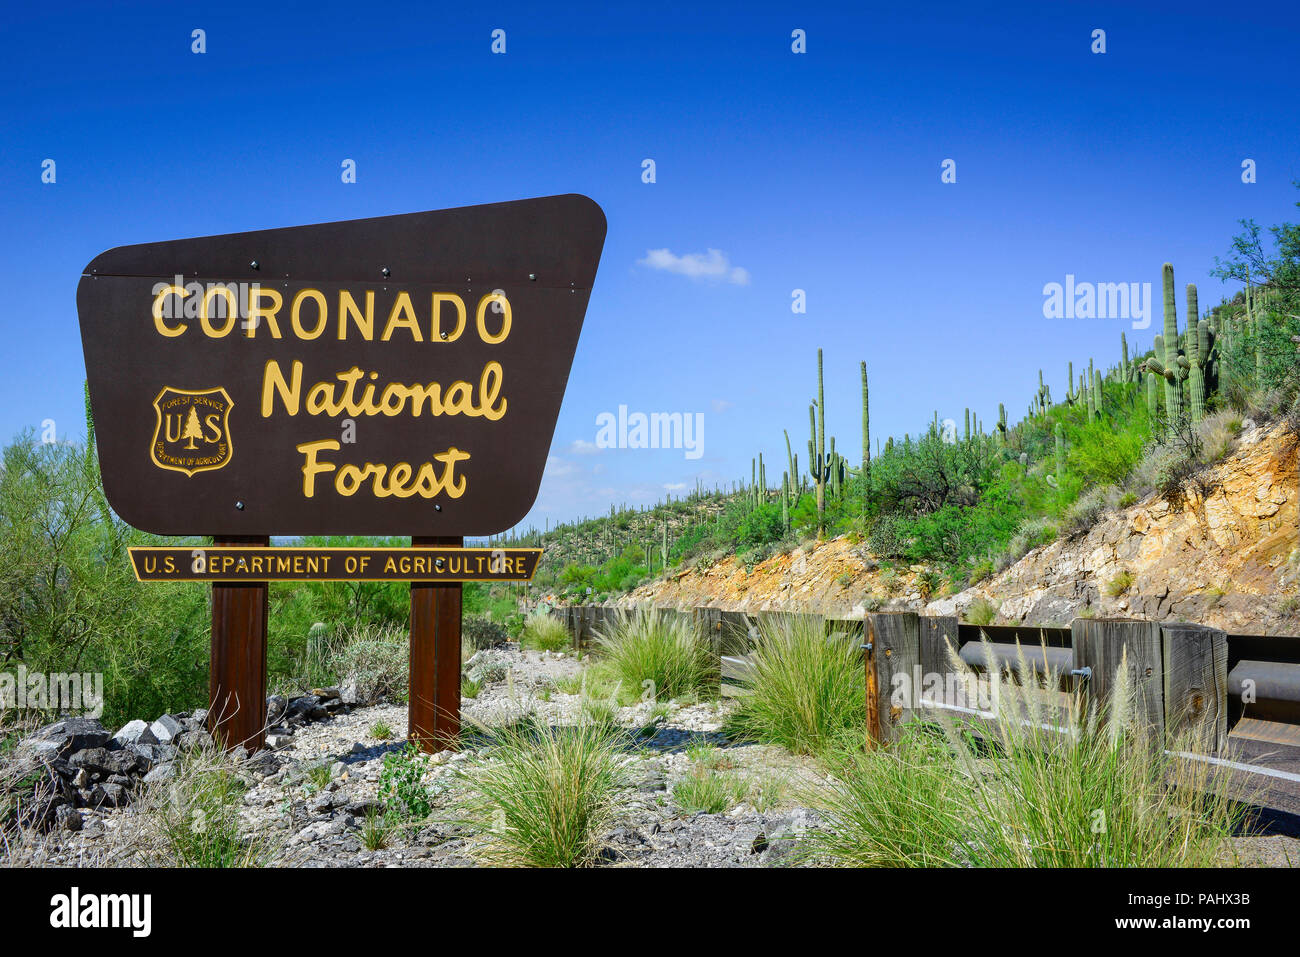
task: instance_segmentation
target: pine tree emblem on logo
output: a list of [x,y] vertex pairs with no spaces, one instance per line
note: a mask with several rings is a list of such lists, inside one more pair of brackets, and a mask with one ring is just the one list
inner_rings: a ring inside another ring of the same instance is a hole
[[197,472],[220,469],[231,460],[233,452],[229,427],[229,414],[234,402],[223,387],[196,391],[164,387],[153,401],[157,421],[150,449],[151,459],[158,468],[182,472],[191,477]]

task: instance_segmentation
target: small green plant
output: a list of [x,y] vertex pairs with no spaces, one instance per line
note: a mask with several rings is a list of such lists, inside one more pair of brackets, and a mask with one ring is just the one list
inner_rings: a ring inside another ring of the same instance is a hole
[[626,781],[621,744],[624,737],[610,728],[590,721],[571,726],[541,727],[534,724],[490,730],[491,739],[472,766],[460,772],[467,790],[465,823],[485,839],[476,851],[487,860],[508,865],[539,867],[578,867],[593,864],[600,847],[600,839],[613,821]]
[[687,746],[686,755],[692,763],[708,770],[726,770],[734,767],[734,763],[730,755],[722,749],[706,742],[697,741]]
[[565,625],[555,617],[542,613],[536,613],[527,619],[523,627],[520,640],[523,647],[538,651],[558,652],[572,648],[572,639]]
[[1109,597],[1116,597],[1128,591],[1135,580],[1135,576],[1129,569],[1123,569],[1115,576],[1110,581],[1105,588],[1105,594]]
[[966,610],[965,618],[968,623],[980,626],[992,625],[998,615],[999,607],[983,597],[978,597]]
[[916,581],[917,588],[922,600],[927,600],[942,586],[943,577],[939,571],[932,569],[927,569],[918,574]]
[[713,772],[700,765],[694,765],[686,775],[674,785],[672,792],[674,803],[683,810],[689,812],[701,811],[705,813],[715,814],[728,810],[744,801],[749,789],[747,783],[737,775]]
[[581,704],[581,714],[583,721],[612,731],[619,728],[619,709],[617,701],[603,698],[583,697]]
[[570,695],[577,695],[583,693],[585,686],[585,672],[578,672],[574,674],[562,676],[556,679],[555,684],[555,689],[563,694]]
[[310,765],[305,774],[305,779],[312,790],[319,790],[328,786],[332,779],[331,762],[327,761]]
[[376,851],[383,849],[388,845],[392,828],[392,824],[387,816],[378,810],[372,810],[365,815],[361,831],[361,843],[367,850]]
[[378,740],[387,740],[393,737],[393,731],[391,727],[387,722],[380,720],[372,724],[369,730],[369,736]]
[[388,813],[402,819],[422,820],[428,817],[432,811],[432,793],[423,780],[428,768],[427,756],[422,753],[413,742],[408,742],[401,750],[385,755],[379,782],[378,795]]
[[775,775],[769,775],[761,778],[751,785],[748,799],[756,811],[760,813],[765,813],[785,804],[790,787],[788,781],[783,777]]
[[461,694],[462,698],[471,699],[476,699],[482,690],[482,681],[465,677],[461,681]]

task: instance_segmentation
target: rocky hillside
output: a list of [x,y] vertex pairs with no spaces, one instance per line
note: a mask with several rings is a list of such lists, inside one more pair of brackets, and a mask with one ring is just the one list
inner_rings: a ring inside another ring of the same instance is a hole
[[1298,531],[1297,442],[1282,426],[1247,428],[1231,454],[1184,485],[1181,494],[1171,499],[1157,494],[1106,516],[1087,532],[1037,548],[998,575],[957,594],[940,597],[925,595],[923,568],[882,569],[865,547],[842,537],[810,545],[747,568],[729,559],[704,568],[698,565],[634,590],[622,603],[720,607],[738,610],[817,610],[825,613],[859,615],[868,610],[923,610],[931,614],[963,614],[981,598],[998,609],[1000,621],[1063,625],[1078,615],[1193,620],[1241,633],[1300,634],[1300,535]]

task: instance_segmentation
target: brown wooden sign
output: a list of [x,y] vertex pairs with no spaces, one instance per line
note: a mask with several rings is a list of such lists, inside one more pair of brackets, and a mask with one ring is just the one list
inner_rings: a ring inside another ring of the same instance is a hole
[[491,581],[531,581],[543,550],[536,548],[518,549],[462,548],[279,547],[200,546],[194,547],[130,547],[129,554],[138,581],[210,581],[214,582],[267,581],[411,581],[434,582]]
[[229,536],[323,534],[473,536],[502,532],[522,519],[535,500],[602,249],[607,224],[599,205],[572,194],[506,203],[121,247],[102,253],[87,266],[78,288],[78,309],[105,495],[124,521],[154,533]]

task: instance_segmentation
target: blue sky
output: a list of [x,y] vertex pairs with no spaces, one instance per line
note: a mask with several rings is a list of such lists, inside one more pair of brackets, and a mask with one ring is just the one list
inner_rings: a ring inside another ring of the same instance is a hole
[[[817,346],[825,348],[828,429],[851,456],[859,446],[858,361],[868,361],[875,437],[919,431],[935,412],[960,420],[966,406],[992,424],[1000,401],[1014,420],[1024,413],[1042,367],[1056,397],[1064,394],[1066,361],[1114,363],[1122,330],[1143,349],[1157,328],[1135,333],[1126,319],[1044,319],[1043,285],[1052,281],[1151,282],[1158,298],[1161,262],[1174,262],[1178,286],[1195,281],[1204,308],[1231,291],[1208,273],[1245,216],[1269,224],[1297,218],[1300,141],[1294,68],[1300,15],[1295,4],[995,4],[966,5],[630,4],[618,7],[539,4],[170,4],[10,8],[0,43],[0,273],[4,288],[0,438],[51,418],[70,439],[84,435],[75,291],[81,268],[100,251],[122,244],[579,192],[603,205],[610,230],[540,496],[527,525],[660,500],[668,489],[747,478],[752,457],[762,450],[779,482],[787,427],[803,463]],[[598,414],[629,410],[704,413],[704,450],[592,450]],[[677,257],[718,252],[745,276],[693,277],[640,262],[662,248]],[[506,30],[506,55],[490,53],[492,29]],[[192,29],[206,30],[207,53],[190,53]],[[357,160],[357,183],[340,182],[343,159]],[[1090,53],[1093,29],[1106,30],[1106,54]],[[57,183],[41,183],[43,159],[57,161]],[[806,290],[807,313],[791,312],[792,289]],[[791,52],[793,29],[806,30],[807,54]],[[1244,158],[1256,161],[1257,183],[1240,181]],[[941,183],[943,160],[956,161],[957,182]],[[655,159],[657,182],[641,182],[644,158]]]

